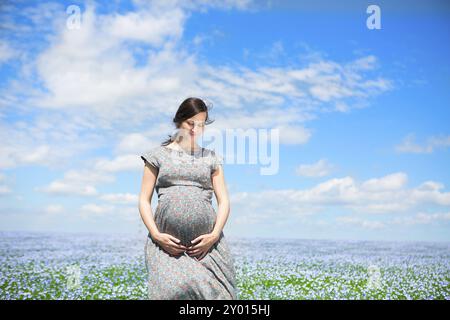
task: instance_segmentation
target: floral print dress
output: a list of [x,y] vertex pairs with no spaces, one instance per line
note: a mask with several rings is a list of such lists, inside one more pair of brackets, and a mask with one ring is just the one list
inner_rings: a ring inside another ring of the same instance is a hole
[[[210,175],[224,162],[213,150],[202,148],[190,154],[184,151],[180,151],[166,146],[156,146],[141,155],[145,165],[154,167],[158,169],[158,175],[155,187],[158,197],[158,204],[153,216],[159,231],[170,234],[181,240],[181,244],[189,246],[191,241],[200,235],[209,233],[213,230],[216,219],[216,213],[212,205],[212,196],[214,192]],[[145,245],[145,260],[148,277],[148,298],[154,300],[186,300],[190,299],[223,300],[230,300],[237,299],[235,261],[230,251],[226,238],[222,232],[218,240],[201,260],[197,260],[186,253],[176,256],[172,256],[156,243],[149,233]]]

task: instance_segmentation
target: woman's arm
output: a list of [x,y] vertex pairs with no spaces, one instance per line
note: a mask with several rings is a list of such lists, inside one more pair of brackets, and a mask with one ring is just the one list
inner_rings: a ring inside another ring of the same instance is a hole
[[159,170],[151,165],[146,164],[144,168],[144,172],[142,180],[140,196],[139,197],[139,209],[141,217],[145,225],[153,238],[159,233],[158,229],[153,218],[153,215],[151,207],[151,202],[154,191],[154,188],[158,174]]
[[220,235],[225,225],[229,215],[230,209],[230,204],[226,185],[224,175],[223,168],[220,164],[212,175],[212,182],[214,190],[218,205],[217,217],[215,225],[212,233],[219,238]]

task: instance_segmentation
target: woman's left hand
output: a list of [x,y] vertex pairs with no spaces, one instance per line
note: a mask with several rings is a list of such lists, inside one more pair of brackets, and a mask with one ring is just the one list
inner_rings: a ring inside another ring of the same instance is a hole
[[[214,233],[209,233],[207,234],[203,234],[191,241],[193,245],[189,247],[188,248],[187,253],[191,256],[199,256],[196,260],[201,260],[206,254],[213,245],[218,241],[219,237],[219,236]],[[199,242],[196,244],[194,243]]]

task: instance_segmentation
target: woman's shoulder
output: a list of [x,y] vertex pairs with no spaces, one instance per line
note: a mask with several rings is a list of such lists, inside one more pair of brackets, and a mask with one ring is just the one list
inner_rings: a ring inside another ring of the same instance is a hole
[[154,146],[147,149],[143,152],[142,152],[140,156],[144,161],[149,163],[158,168],[161,164],[161,151],[163,147],[164,146],[158,145],[160,146]]
[[148,148],[144,151],[144,153],[156,155],[160,153],[162,149],[163,148],[165,148],[161,145],[156,145],[158,146],[155,146]]
[[214,149],[206,149],[206,158],[208,159],[207,163],[209,164],[212,173],[216,171],[217,170],[219,166],[223,165],[224,162],[223,158],[219,153],[219,152]]

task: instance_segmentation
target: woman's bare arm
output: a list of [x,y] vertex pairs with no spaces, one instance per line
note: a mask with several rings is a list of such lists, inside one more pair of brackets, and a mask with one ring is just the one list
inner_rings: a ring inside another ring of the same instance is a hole
[[145,225],[153,238],[159,233],[159,231],[155,223],[151,207],[151,202],[159,170],[150,165],[146,164],[144,168],[143,178],[142,179],[141,190],[139,198],[139,209],[141,217]]
[[219,237],[225,225],[229,215],[230,209],[230,205],[229,198],[224,176],[223,167],[219,165],[217,170],[215,170],[211,177],[215,195],[217,200],[218,205],[217,216],[216,222],[212,233]]

